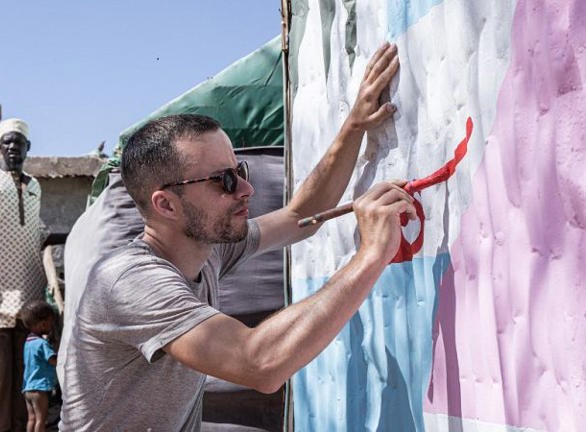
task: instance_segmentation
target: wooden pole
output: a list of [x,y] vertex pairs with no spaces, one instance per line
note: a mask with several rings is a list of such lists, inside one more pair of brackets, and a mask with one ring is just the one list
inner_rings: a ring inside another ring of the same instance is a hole
[[[292,164],[291,139],[291,105],[292,99],[290,77],[290,70],[289,57],[290,53],[289,36],[291,20],[291,0],[281,0],[281,21],[283,65],[283,91],[284,113],[285,147],[284,156],[285,174],[286,178],[284,194],[284,205],[288,204],[291,198],[293,191]],[[294,431],[293,407],[293,397],[291,380],[287,380],[285,387],[284,414],[283,432],[290,432]],[[284,252],[284,294],[286,307],[291,303],[291,249],[289,245]]]
[[58,277],[54,263],[52,253],[52,246],[48,246],[44,248],[43,257],[43,263],[47,279],[48,287],[48,291],[53,297],[57,306],[60,315],[62,315],[64,310],[64,303],[62,295],[60,290]]

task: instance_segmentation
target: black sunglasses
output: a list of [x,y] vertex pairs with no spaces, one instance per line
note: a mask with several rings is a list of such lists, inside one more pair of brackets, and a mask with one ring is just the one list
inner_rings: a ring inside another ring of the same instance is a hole
[[161,186],[160,190],[173,186],[178,186],[207,181],[212,181],[221,182],[224,192],[231,194],[235,192],[238,184],[238,176],[247,182],[249,179],[249,169],[246,161],[240,161],[235,168],[227,168],[220,174],[210,176],[198,179],[189,179],[166,184]]

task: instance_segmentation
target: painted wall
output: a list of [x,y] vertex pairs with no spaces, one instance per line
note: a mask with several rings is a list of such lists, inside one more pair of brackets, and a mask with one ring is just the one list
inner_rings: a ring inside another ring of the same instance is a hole
[[[368,59],[384,39],[399,45],[401,70],[388,96],[399,108],[396,118],[365,138],[355,173],[343,200],[350,200],[381,179],[423,177],[446,163],[465,134],[466,118],[471,117],[474,126],[467,154],[450,180],[418,195],[425,213],[424,246],[412,261],[389,265],[356,315],[324,353],[293,378],[296,431],[423,431],[586,431],[586,142],[586,96],[582,83],[586,78],[586,3],[582,0],[475,0],[378,0],[334,1],[302,0],[293,2],[291,75],[293,79],[292,140],[294,182],[298,186],[331,141],[351,106]],[[316,236],[292,249],[293,294],[295,302],[314,292],[353,255],[357,246],[355,218],[352,214],[325,224]],[[421,228],[413,223],[404,232],[412,240]]]

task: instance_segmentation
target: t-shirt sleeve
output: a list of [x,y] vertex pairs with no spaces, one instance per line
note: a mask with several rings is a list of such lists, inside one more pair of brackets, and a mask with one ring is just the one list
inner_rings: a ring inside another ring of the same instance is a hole
[[138,349],[147,360],[152,363],[162,355],[161,348],[218,312],[197,296],[182,275],[172,265],[155,260],[126,269],[113,285],[106,299],[108,305],[106,315],[109,328],[109,337],[119,342],[130,345]]
[[44,339],[42,344],[40,348],[41,354],[44,360],[48,361],[48,360],[57,355],[56,353],[50,344],[45,340]]

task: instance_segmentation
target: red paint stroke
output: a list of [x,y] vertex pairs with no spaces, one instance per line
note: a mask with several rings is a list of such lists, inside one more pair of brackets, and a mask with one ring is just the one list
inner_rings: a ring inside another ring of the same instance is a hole
[[[459,143],[454,152],[454,158],[450,160],[443,166],[430,175],[420,179],[409,182],[404,188],[412,196],[416,193],[431,186],[448,180],[454,174],[456,167],[466,154],[468,145],[473,129],[473,124],[472,119],[468,116],[466,124],[466,137]],[[412,244],[402,235],[400,246],[398,252],[390,263],[398,263],[412,260],[414,255],[421,250],[423,244],[424,222],[425,216],[420,201],[415,198],[414,205],[416,210],[416,214],[420,222],[420,232]],[[406,226],[409,220],[405,214],[401,215],[401,225]]]

